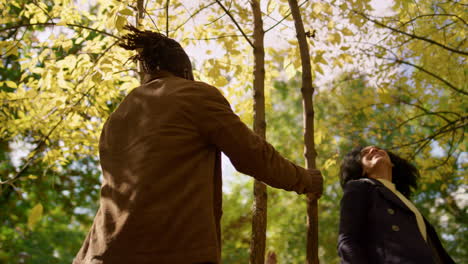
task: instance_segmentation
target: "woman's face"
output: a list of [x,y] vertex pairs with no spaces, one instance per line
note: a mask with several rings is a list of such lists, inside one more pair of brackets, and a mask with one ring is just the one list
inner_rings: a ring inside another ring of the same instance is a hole
[[390,169],[393,165],[387,152],[375,146],[367,146],[361,150],[361,162],[363,169],[363,173],[368,173],[374,171],[376,168],[380,166],[386,168],[390,167]]

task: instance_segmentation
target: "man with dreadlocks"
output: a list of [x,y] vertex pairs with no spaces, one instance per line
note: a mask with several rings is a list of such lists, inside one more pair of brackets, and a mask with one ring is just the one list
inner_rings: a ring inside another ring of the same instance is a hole
[[144,78],[141,86],[134,89],[108,118],[102,131],[99,147],[103,178],[101,190],[100,206],[91,229],[73,264],[166,264],[219,263],[221,252],[220,228],[222,191],[221,184],[221,151],[225,153],[238,171],[252,176],[270,186],[300,193],[311,193],[320,196],[322,192],[322,176],[318,170],[307,170],[283,158],[273,147],[243,124],[218,89],[205,83],[194,81],[190,60],[179,43],[158,33],[140,30],[127,25],[128,33],[120,47],[139,52],[133,58],[141,62]]

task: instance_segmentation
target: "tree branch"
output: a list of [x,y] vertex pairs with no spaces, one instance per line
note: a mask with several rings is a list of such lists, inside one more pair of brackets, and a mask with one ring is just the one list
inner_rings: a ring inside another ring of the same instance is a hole
[[402,27],[410,23],[411,23],[420,18],[427,17],[444,16],[454,17],[458,19],[464,23],[466,25],[467,25],[466,21],[460,17],[454,14],[423,14],[425,15],[421,15],[417,16],[406,22],[399,26]]
[[425,69],[420,66],[413,64],[409,62],[398,59],[394,59],[394,62],[411,66],[433,77],[442,82],[455,91],[462,94],[467,95],[468,95],[468,92],[466,92],[463,90],[456,87],[452,84],[446,80],[439,76]]
[[186,38],[183,40],[215,40],[225,38],[234,37],[238,38],[239,37],[245,37],[242,35],[223,35],[221,36],[205,38],[199,38],[201,39],[193,38]]
[[217,3],[215,2],[213,2],[205,6],[199,7],[201,8],[197,10],[192,14],[191,15],[188,9],[187,12],[189,12],[190,16],[182,23],[178,26],[176,27],[174,31],[176,31],[181,27],[185,25],[191,19],[192,19],[199,13],[205,9]]
[[[281,20],[277,21],[277,23],[270,27],[266,30],[265,29],[265,33],[266,33],[274,28],[281,23],[288,17],[293,13],[290,12],[284,16]],[[304,0],[300,5],[299,3],[299,8],[301,7],[308,2],[308,0]],[[271,18],[270,15],[269,17]]]
[[166,36],[169,37],[169,8],[170,0],[167,0],[166,5]]
[[[29,157],[25,164],[21,168],[13,177],[5,181],[0,181],[0,185],[6,184],[11,185],[20,178],[22,174],[26,171],[35,159],[37,155],[42,151],[45,146],[46,141],[47,141],[58,126],[64,121],[66,117],[74,108],[77,105],[82,101],[95,86],[91,86],[69,109],[68,111],[61,116],[59,121],[51,128],[47,134],[42,137],[36,147],[30,152]],[[119,40],[117,40],[105,50],[104,50],[100,56],[96,59],[95,64],[114,46],[117,44]],[[93,72],[90,67],[90,69],[76,85],[75,87],[81,83],[87,76]]]
[[367,53],[367,51],[361,49],[365,54],[369,56],[373,56],[377,58],[386,60],[391,61],[394,63],[407,64],[405,65],[411,66],[435,78],[447,85],[450,88],[459,93],[466,95],[468,95],[468,93],[463,90],[456,87],[452,84],[446,80],[439,76],[434,73],[427,70],[422,67],[406,61],[399,59],[397,54],[394,53],[394,52],[387,48],[380,45],[375,44],[371,44],[374,46],[385,50],[391,53],[395,58],[387,58],[373,54]]
[[415,118],[420,117],[426,115],[434,115],[439,117],[448,123],[452,122],[454,120],[451,120],[442,115],[443,114],[454,114],[460,117],[460,115],[456,113],[452,112],[445,111],[433,112],[425,108],[420,105],[414,104],[408,101],[404,100],[400,99],[402,98],[397,98],[398,101],[410,106],[413,106],[423,111],[425,113],[420,115],[415,116]]
[[389,29],[393,31],[410,37],[413,38],[425,41],[438,46],[449,51],[460,54],[466,56],[468,56],[468,52],[467,52],[460,50],[455,49],[428,38],[409,33],[392,27],[382,23],[372,18],[361,12],[353,10],[351,10],[352,12],[357,14],[374,23],[385,28]]
[[[46,23],[38,23],[24,24],[20,24],[12,26],[7,27],[0,29],[0,33],[6,31],[23,27],[38,26],[61,26],[63,25],[59,25],[56,23],[48,22]],[[107,36],[112,37],[116,39],[121,40],[121,38],[110,33],[100,30],[81,25],[73,24],[65,24],[63,26],[67,26],[80,28],[89,30],[100,33]]]
[[[468,120],[468,116],[464,116],[447,124],[439,129],[435,132],[428,136],[419,140],[414,141],[409,143],[402,144],[391,148],[392,149],[396,149],[421,143],[423,143],[423,146],[427,145],[427,143],[443,134],[457,129],[466,127],[468,124],[465,122]],[[457,124],[457,123],[462,123],[458,125]]]
[[251,47],[254,48],[254,46],[252,42],[244,32],[232,15],[226,8],[219,0],[216,0],[216,1],[225,12],[231,19],[235,25],[242,34]]

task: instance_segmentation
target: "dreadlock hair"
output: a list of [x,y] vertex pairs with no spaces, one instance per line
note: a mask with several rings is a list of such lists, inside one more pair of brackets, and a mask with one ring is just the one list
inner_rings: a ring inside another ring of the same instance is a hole
[[131,32],[123,36],[122,40],[119,44],[119,46],[127,50],[135,50],[139,53],[129,58],[134,61],[140,61],[144,72],[149,73],[160,70],[165,70],[179,77],[191,80],[194,80],[193,76],[191,62],[188,56],[178,42],[159,33],[146,30],[142,31],[131,25],[127,25],[123,28]]
[[[394,166],[392,168],[392,181],[395,185],[395,188],[406,197],[409,198],[414,190],[417,188],[417,182],[419,175],[417,168],[408,161],[389,151],[385,150],[389,156],[391,161]],[[348,181],[367,177],[363,172],[361,157],[361,151],[364,147],[360,146],[353,149],[345,155],[340,168],[340,183],[343,188]]]

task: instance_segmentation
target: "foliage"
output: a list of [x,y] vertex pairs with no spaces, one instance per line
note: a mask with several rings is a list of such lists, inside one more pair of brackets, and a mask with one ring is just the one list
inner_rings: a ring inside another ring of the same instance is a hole
[[[336,246],[338,208],[341,192],[336,180],[340,157],[356,144],[378,144],[413,160],[422,173],[420,188],[413,198],[418,206],[443,235],[445,245],[457,260],[467,259],[466,180],[467,145],[465,140],[467,116],[466,26],[467,16],[460,1],[393,1],[392,11],[382,18],[372,14],[370,0],[352,1],[300,1],[301,10],[310,41],[316,89],[315,141],[318,153],[317,163],[325,177],[325,192],[319,204],[320,256],[323,263],[337,263]],[[1,0],[0,37],[0,182],[0,222],[0,263],[70,263],[86,234],[97,206],[100,174],[97,155],[98,138],[103,122],[128,92],[138,85],[136,66],[127,60],[131,53],[116,47],[125,22],[133,23],[136,12],[136,1],[98,0],[80,4],[67,0],[28,1],[24,0]],[[145,17],[141,22],[141,27],[164,32],[181,42],[190,53],[201,52],[194,60],[196,78],[220,87],[244,122],[252,124],[252,49],[235,24],[214,1],[171,1],[166,13],[166,0],[145,1]],[[297,82],[300,70],[299,52],[287,1],[270,0],[262,4],[266,37],[266,65],[267,137],[283,155],[303,165],[301,84]],[[276,252],[281,263],[297,263],[305,260],[305,198],[269,188],[267,249]],[[244,263],[248,258],[252,197],[252,185],[240,183],[230,187],[232,191],[224,194],[223,238],[223,258],[225,263]],[[246,36],[252,36],[252,15],[246,1],[222,1]],[[21,151],[11,147],[18,143],[31,147]],[[20,153],[24,157],[17,166],[13,161]]]

